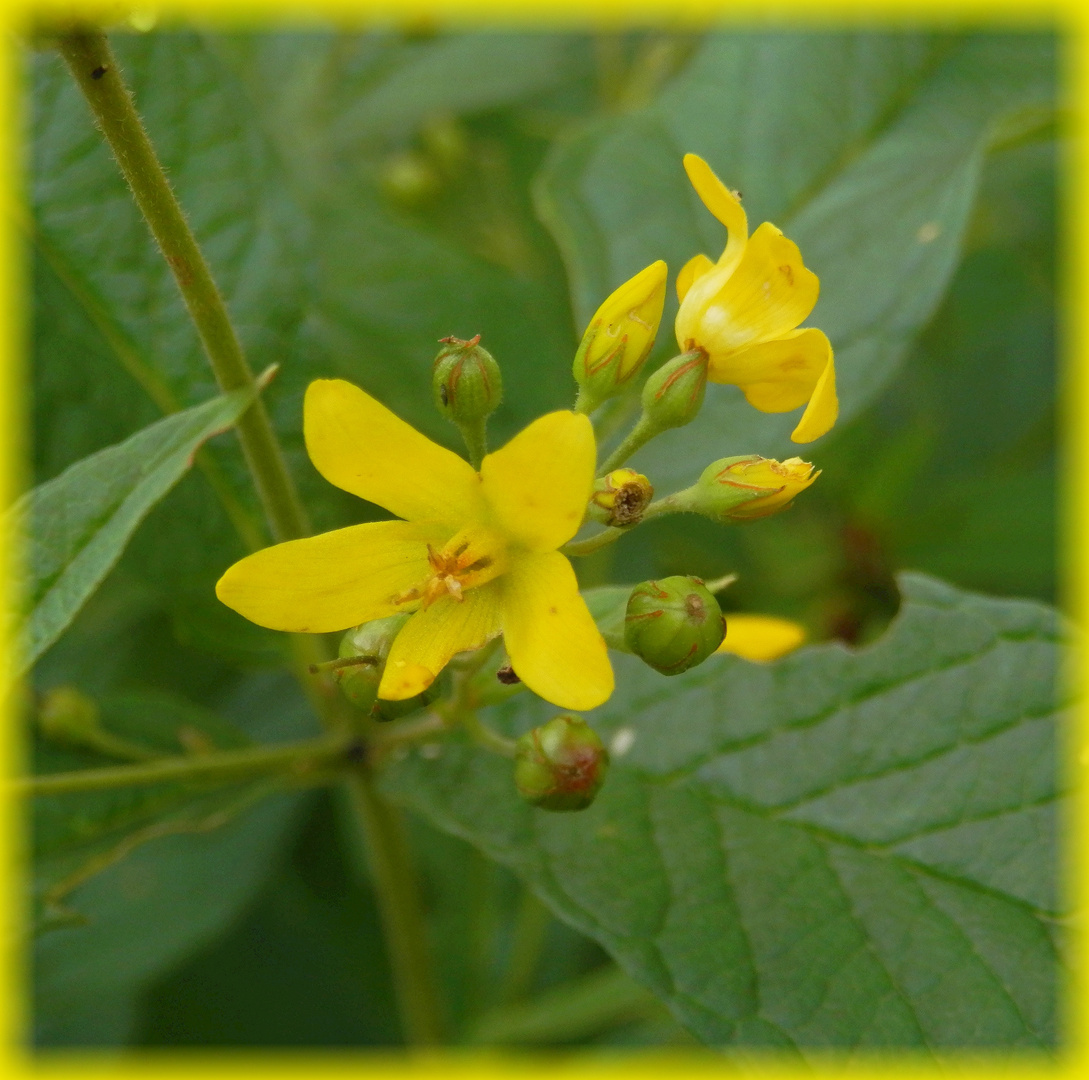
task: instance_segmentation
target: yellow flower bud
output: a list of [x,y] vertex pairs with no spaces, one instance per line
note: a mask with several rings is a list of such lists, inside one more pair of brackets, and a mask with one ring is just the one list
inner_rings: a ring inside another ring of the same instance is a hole
[[579,411],[588,412],[615,394],[638,373],[653,347],[664,305],[667,270],[665,262],[659,260],[646,268],[615,290],[598,309],[587,327],[573,364],[574,375],[580,387]]
[[647,477],[629,468],[621,468],[596,481],[588,509],[589,516],[600,523],[611,527],[622,527],[639,523],[653,496],[654,490]]
[[811,485],[820,474],[813,466],[796,457],[782,462],[754,455],[749,457],[726,459],[715,463],[705,470],[696,486],[706,492],[720,492],[731,497],[742,492],[756,493],[744,501],[725,509],[722,516],[730,520],[752,520],[768,516],[787,507],[798,493]]

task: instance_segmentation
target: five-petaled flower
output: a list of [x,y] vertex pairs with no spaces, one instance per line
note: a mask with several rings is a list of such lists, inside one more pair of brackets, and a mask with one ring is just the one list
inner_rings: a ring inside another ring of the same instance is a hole
[[703,254],[696,255],[681,269],[676,283],[680,304],[675,326],[678,343],[686,351],[699,347],[708,354],[708,380],[737,385],[752,405],[763,412],[785,412],[809,403],[791,436],[795,442],[810,442],[831,429],[838,414],[832,348],[826,335],[817,328],[796,328],[814,308],[820,287],[817,277],[803,265],[797,246],[767,221],[749,237],[747,218],[738,197],[722,183],[702,158],[690,153],[683,158],[686,171],[701,200],[728,230],[728,242],[717,264]]
[[405,519],[357,525],[263,549],[232,565],[216,585],[219,599],[255,623],[278,630],[312,633],[338,631],[398,612],[415,612],[393,642],[378,696],[399,701],[424,691],[455,654],[481,647],[502,632],[513,670],[530,689],[563,709],[586,710],[605,702],[615,685],[606,646],[578,590],[572,565],[557,549],[576,534],[593,487],[596,449],[591,424],[586,416],[560,411],[538,418],[502,448],[484,458],[479,473],[458,455],[432,442],[357,387],[342,380],[318,380],[307,389],[303,428],[310,459],[326,480]]

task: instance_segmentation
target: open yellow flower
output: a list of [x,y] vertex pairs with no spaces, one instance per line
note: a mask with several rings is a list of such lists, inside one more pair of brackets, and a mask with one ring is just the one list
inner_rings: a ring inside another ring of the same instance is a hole
[[219,599],[258,625],[289,632],[331,632],[399,612],[414,612],[392,644],[378,697],[400,701],[424,691],[456,653],[479,648],[502,632],[514,671],[531,690],[562,708],[585,711],[606,701],[615,686],[606,646],[583,601],[569,560],[556,550],[577,532],[593,487],[596,448],[589,418],[570,412],[555,412],[537,419],[501,449],[485,457],[478,474],[463,458],[427,439],[363,391],[343,380],[318,380],[307,389],[304,411],[305,444],[316,468],[328,481],[405,519],[357,525],[264,549],[231,566],[216,585]]
[[797,328],[814,308],[819,290],[818,278],[803,265],[799,249],[775,227],[765,221],[749,238],[747,218],[737,196],[723,184],[702,158],[689,153],[684,159],[685,170],[703,203],[728,230],[728,242],[717,264],[703,254],[696,255],[681,269],[676,283],[680,305],[675,325],[678,344],[686,351],[701,347],[708,355],[708,380],[739,386],[752,406],[764,412],[784,412],[808,404],[791,438],[799,443],[812,441],[832,428],[838,414],[832,347],[826,335],[817,328]]

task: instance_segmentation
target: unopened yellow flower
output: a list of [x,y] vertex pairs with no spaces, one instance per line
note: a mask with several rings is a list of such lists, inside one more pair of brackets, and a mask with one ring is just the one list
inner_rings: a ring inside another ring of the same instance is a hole
[[680,305],[675,324],[677,340],[683,351],[701,347],[709,357],[708,379],[738,386],[752,405],[763,412],[783,412],[808,405],[791,437],[796,442],[810,442],[831,429],[838,414],[832,347],[826,335],[817,328],[796,328],[814,308],[819,290],[818,278],[803,265],[799,249],[775,227],[765,221],[749,238],[747,218],[738,197],[723,184],[703,159],[689,153],[683,160],[689,178],[705,205],[728,230],[728,242],[717,264],[703,254],[696,255],[681,269],[676,283]]
[[773,616],[727,613],[725,637],[717,652],[734,654],[750,661],[767,662],[778,658],[800,647],[805,641],[806,631],[801,625],[790,620]]
[[484,457],[479,474],[462,458],[426,438],[360,389],[342,380],[319,380],[308,387],[304,411],[305,443],[314,466],[328,481],[405,519],[357,525],[264,549],[231,566],[216,585],[221,601],[255,623],[281,631],[321,633],[341,630],[399,612],[414,612],[392,644],[379,691],[381,699],[407,700],[426,689],[455,654],[480,647],[502,632],[514,671],[531,690],[562,708],[586,710],[605,702],[615,685],[606,646],[582,599],[569,560],[556,550],[578,531],[593,486],[596,448],[589,419],[570,412],[555,412],[537,419],[499,451]]
[[715,484],[725,487],[767,492],[731,508],[727,516],[732,520],[752,520],[768,516],[788,506],[797,495],[813,483],[820,474],[812,465],[796,457],[781,461],[754,456],[750,458],[734,461],[720,470],[712,479]]

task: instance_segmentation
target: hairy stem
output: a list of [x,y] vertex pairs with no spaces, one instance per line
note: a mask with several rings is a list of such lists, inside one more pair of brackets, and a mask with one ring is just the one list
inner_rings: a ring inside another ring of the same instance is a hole
[[[141,122],[104,33],[75,30],[59,37],[59,49],[87,102],[178,285],[221,390],[250,389],[255,380],[213,277]],[[257,398],[237,422],[236,430],[275,540],[303,537],[309,533],[305,512],[289,477],[267,413],[261,400]]]
[[[60,36],[58,46],[90,108],[179,287],[219,385],[225,391],[253,386],[254,380],[222,298],[139,117],[106,37],[98,31],[74,30]],[[406,839],[393,810],[379,799],[366,768],[357,769],[352,788],[373,863],[382,869],[373,876],[406,1034],[409,1041],[434,1042],[437,1037],[438,1004]],[[258,397],[237,422],[236,430],[273,538],[280,541],[309,536],[309,524],[262,401]],[[331,658],[320,637],[292,635],[293,667],[327,729],[343,726],[343,708],[334,688],[307,678],[308,666]]]
[[239,779],[251,774],[286,771],[301,774],[342,761],[351,743],[341,736],[326,737],[278,745],[250,747],[182,757],[164,757],[137,764],[42,775],[16,780],[12,788],[17,795],[43,796],[172,782]]
[[671,495],[655,501],[648,506],[639,522],[622,528],[609,527],[580,541],[571,541],[560,549],[562,553],[570,557],[580,557],[589,555],[614,542],[640,524],[664,514],[680,511],[683,507],[675,496]]
[[599,468],[598,475],[603,476],[624,464],[629,458],[658,433],[661,429],[651,424],[644,413],[632,429],[620,444]]

